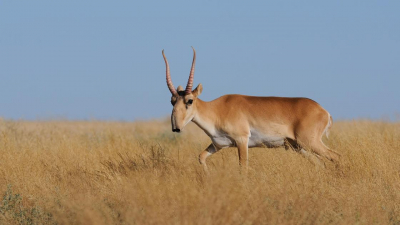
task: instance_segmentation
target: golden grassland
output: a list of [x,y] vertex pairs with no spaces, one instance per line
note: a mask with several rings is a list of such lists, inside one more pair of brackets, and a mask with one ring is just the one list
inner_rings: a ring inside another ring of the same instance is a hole
[[237,149],[231,148],[222,150],[208,159],[210,174],[206,175],[198,162],[198,154],[210,144],[209,138],[198,128],[191,123],[182,134],[171,133],[168,120],[129,123],[125,122],[19,121],[1,120],[0,125],[0,192],[2,199],[0,206],[0,224],[208,224],[400,224],[400,123],[362,120],[334,122],[329,138],[325,143],[342,155],[341,163],[337,166],[326,160],[326,168],[316,166],[296,152],[282,148],[275,149],[259,148],[249,149],[250,168],[247,174],[239,170]]

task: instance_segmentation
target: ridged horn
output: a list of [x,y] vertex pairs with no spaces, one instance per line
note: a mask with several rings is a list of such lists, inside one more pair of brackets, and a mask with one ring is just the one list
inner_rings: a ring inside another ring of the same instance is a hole
[[188,81],[185,92],[186,94],[190,94],[192,91],[194,75],[195,66],[196,56],[196,52],[194,48],[192,47],[194,55],[193,56],[192,66],[191,69]]
[[175,88],[174,87],[174,86],[171,79],[169,65],[166,57],[164,53],[164,50],[162,50],[162,54],[166,65],[166,79],[167,85],[172,95],[177,96],[178,94]]

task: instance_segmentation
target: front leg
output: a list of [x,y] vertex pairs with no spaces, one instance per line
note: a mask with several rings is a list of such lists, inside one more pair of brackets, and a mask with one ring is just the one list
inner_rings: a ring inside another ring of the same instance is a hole
[[249,141],[248,137],[241,137],[243,138],[239,138],[236,140],[236,144],[238,149],[239,158],[239,162],[240,166],[245,168],[247,171],[248,167],[248,141]]
[[208,168],[206,162],[206,158],[210,156],[220,150],[221,148],[216,147],[214,144],[210,144],[199,156],[199,160],[200,164],[202,164],[205,171],[208,172]]

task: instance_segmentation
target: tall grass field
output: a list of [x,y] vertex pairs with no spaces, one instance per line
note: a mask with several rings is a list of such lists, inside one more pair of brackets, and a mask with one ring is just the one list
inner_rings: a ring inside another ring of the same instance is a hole
[[329,139],[324,138],[325,144],[342,155],[340,165],[324,160],[325,168],[316,165],[296,152],[282,148],[253,148],[249,150],[249,170],[246,174],[238,165],[237,148],[225,148],[207,159],[210,173],[206,174],[198,161],[198,156],[210,143],[210,139],[192,123],[180,134],[172,133],[169,121],[159,120],[138,122],[58,121],[20,121],[0,120],[0,224],[400,224],[400,123],[368,120],[335,121],[331,130]]

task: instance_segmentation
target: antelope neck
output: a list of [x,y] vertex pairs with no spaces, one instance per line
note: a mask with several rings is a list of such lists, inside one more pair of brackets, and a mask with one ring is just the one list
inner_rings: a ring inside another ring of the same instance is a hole
[[193,118],[192,121],[197,125],[209,136],[213,136],[215,133],[215,124],[216,113],[214,110],[214,108],[210,102],[205,102],[199,99],[197,99],[196,108],[197,108],[196,113]]

